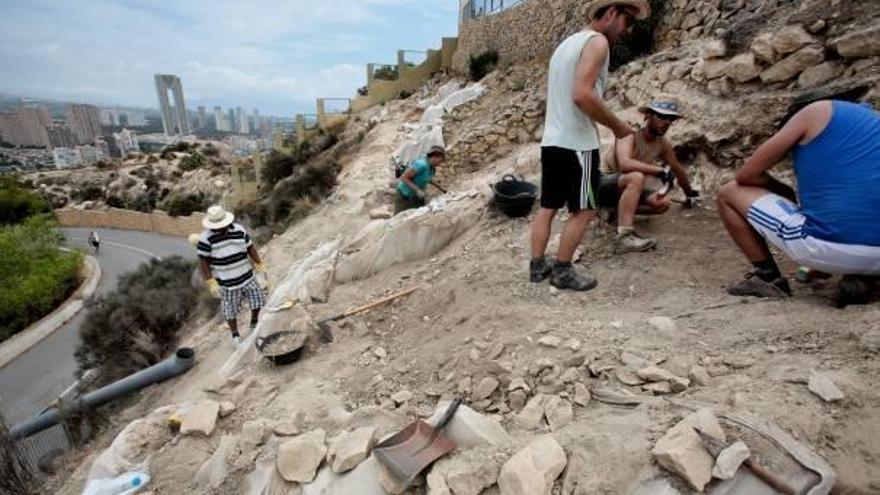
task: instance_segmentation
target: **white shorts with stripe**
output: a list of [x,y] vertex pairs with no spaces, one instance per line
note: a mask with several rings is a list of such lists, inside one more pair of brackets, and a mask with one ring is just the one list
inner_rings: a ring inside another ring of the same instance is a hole
[[767,194],[754,202],[748,210],[747,218],[751,226],[763,237],[799,264],[828,273],[845,275],[849,274],[880,275],[880,247],[843,244],[822,240],[808,235],[802,230],[806,219],[797,205],[782,197],[774,194]]

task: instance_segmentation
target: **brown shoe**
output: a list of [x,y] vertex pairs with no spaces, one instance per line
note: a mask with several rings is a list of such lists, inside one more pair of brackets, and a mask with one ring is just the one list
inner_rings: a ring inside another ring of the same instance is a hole
[[728,287],[727,291],[730,295],[739,296],[752,296],[762,298],[783,298],[791,296],[792,292],[788,282],[785,278],[780,277],[770,282],[766,282],[759,278],[756,271],[745,274],[745,278],[741,281]]

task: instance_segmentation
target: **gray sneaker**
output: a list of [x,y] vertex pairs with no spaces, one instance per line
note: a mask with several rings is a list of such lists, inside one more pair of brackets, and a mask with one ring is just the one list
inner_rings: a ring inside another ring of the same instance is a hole
[[771,282],[766,282],[759,278],[754,271],[747,274],[743,280],[728,287],[727,291],[730,295],[739,296],[752,296],[762,298],[783,298],[791,296],[792,293],[788,281],[781,277]]
[[540,283],[549,277],[553,271],[554,261],[551,257],[545,256],[537,260],[530,261],[530,281],[533,283]]
[[597,287],[598,283],[594,278],[588,275],[579,274],[572,266],[559,267],[557,266],[553,268],[550,278],[550,284],[559,289],[565,289],[582,292],[591,290]]
[[657,243],[654,239],[641,237],[634,231],[630,231],[625,233],[618,235],[614,244],[614,250],[616,254],[621,254],[639,252],[645,252],[656,247]]

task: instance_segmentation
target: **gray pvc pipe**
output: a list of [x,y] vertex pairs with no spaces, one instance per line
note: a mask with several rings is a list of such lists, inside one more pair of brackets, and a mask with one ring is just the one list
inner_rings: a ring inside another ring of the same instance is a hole
[[[172,356],[157,364],[85,395],[73,403],[72,410],[77,411],[98,407],[130,393],[179,375],[189,370],[195,364],[195,351],[190,348],[180,348]],[[15,425],[10,430],[11,436],[16,439],[23,439],[57,424],[61,419],[60,411],[56,408],[50,408],[34,418]]]

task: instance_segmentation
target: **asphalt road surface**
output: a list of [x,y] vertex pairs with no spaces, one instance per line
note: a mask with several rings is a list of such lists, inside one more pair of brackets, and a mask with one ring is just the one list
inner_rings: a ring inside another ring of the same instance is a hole
[[[29,418],[39,413],[75,381],[76,364],[73,355],[80,341],[80,328],[84,320],[85,309],[50,336],[0,370],[0,409],[10,425]],[[179,255],[195,260],[195,252],[185,239],[140,232],[97,229],[101,242],[100,251],[96,256],[102,271],[102,277],[95,294],[102,294],[112,291],[116,286],[119,277],[133,270],[153,257],[165,257]],[[91,229],[66,228],[61,230],[66,237],[65,244],[68,248],[79,249],[94,255],[86,240]]]

